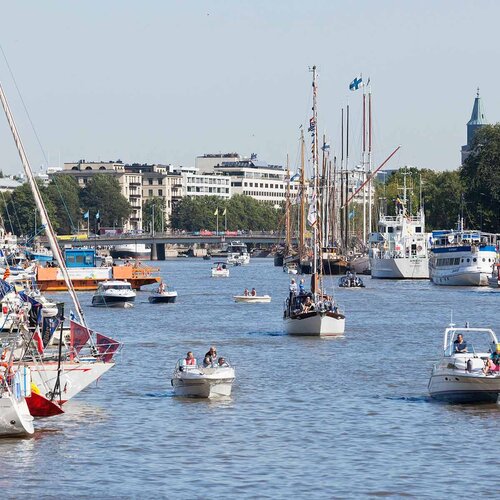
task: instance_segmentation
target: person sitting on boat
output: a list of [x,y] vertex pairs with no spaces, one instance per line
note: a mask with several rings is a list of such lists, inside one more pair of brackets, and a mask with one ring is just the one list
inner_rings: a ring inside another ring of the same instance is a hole
[[220,263],[217,265],[217,266],[216,270],[219,271],[223,270],[222,269],[222,267]]
[[248,288],[245,288],[243,295],[245,296],[249,296],[249,292]]
[[457,353],[466,353],[467,351],[467,343],[464,339],[462,334],[457,334],[457,338],[454,342],[454,352]]
[[158,293],[160,293],[160,294],[165,292],[166,291],[166,287],[164,283],[162,282],[161,282],[158,288]]
[[218,363],[217,363],[219,367],[227,367],[230,365],[225,361],[224,357],[219,357],[218,359]]
[[307,313],[313,310],[314,310],[314,305],[311,300],[311,296],[307,296],[305,300],[302,304],[302,312]]
[[188,351],[186,357],[183,361],[183,366],[195,366],[196,364],[196,360],[192,351]]
[[204,363],[204,367],[209,367],[214,365],[217,361],[217,351],[215,346],[211,346],[209,350],[205,355],[203,365]]
[[485,374],[487,374],[491,372],[500,372],[500,343],[497,343],[496,346],[495,352],[492,353],[489,359],[486,360],[486,364],[484,370],[483,370]]
[[295,279],[292,279],[289,286],[289,289],[291,296],[294,295],[296,295],[298,290],[297,285]]
[[301,279],[299,285],[299,295],[305,295],[306,291],[305,288],[305,283],[304,279]]
[[251,296],[256,296],[257,294],[256,289],[254,288],[252,288],[251,292]]

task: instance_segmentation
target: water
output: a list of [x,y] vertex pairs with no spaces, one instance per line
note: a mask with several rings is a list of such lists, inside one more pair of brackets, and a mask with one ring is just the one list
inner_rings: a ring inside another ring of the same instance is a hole
[[[89,307],[92,293],[80,293],[90,326],[126,342],[116,366],[94,387],[89,388],[67,404],[65,416],[36,421],[37,432],[32,439],[0,440],[1,467],[0,490],[5,498],[35,497],[178,498],[222,497],[229,498],[339,498],[366,496],[399,497],[492,496],[499,464],[497,451],[499,406],[453,406],[434,402],[428,399],[427,386],[431,365],[439,357],[444,327],[449,323],[451,309],[456,323],[500,329],[497,319],[499,292],[483,289],[436,287],[427,282],[365,280],[367,289],[335,289],[336,298],[347,314],[345,338],[328,340],[284,336],[282,332],[282,306],[290,277],[272,265],[272,259],[253,259],[250,266],[231,268],[231,278],[210,279],[210,262],[194,259],[180,259],[159,263],[162,275],[180,292],[177,304],[150,305],[145,291],[138,294],[134,309],[108,310]],[[212,343],[237,366],[232,399],[217,402],[173,398],[169,377],[177,359],[192,349],[200,359]],[[252,286],[274,298],[271,304],[235,304],[231,297]],[[68,300],[63,293],[51,296]]]

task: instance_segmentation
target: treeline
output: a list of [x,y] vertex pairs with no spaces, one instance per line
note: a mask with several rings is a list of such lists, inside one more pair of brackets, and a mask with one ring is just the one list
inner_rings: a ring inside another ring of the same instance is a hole
[[225,199],[215,196],[191,197],[184,197],[173,207],[170,228],[189,231],[215,230],[217,222],[217,213],[219,222],[219,230],[223,229],[227,220],[227,230],[247,230],[264,231],[277,230],[283,217],[283,208],[275,208],[272,204],[260,202],[251,197],[244,195],[236,195],[229,199]]
[[[98,174],[90,179],[83,189],[79,187],[77,182],[71,175],[59,175],[53,178],[48,185],[38,182],[39,188],[51,222],[57,234],[71,234],[90,223],[91,232],[95,231],[98,221],[101,226],[121,226],[123,221],[129,217],[131,209],[127,199],[122,195],[118,180],[108,175]],[[0,210],[6,230],[21,236],[31,236],[41,231],[41,222],[29,184],[25,183],[10,193],[6,192],[0,194]],[[95,218],[99,212],[99,221]]]

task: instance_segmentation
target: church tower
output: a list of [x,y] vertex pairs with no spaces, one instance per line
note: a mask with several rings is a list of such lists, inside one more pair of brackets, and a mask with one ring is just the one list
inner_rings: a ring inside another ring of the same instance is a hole
[[462,165],[465,160],[470,154],[474,137],[478,129],[488,124],[486,120],[482,103],[479,93],[479,89],[478,87],[476,98],[475,98],[472,112],[471,117],[467,125],[467,144],[463,146],[461,151],[462,155]]

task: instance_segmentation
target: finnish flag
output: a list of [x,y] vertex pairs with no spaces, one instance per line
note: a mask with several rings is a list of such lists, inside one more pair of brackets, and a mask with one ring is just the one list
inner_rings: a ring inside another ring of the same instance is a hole
[[349,88],[352,91],[358,90],[360,88],[364,86],[362,79],[362,77],[358,77],[360,78],[356,78],[350,83]]

